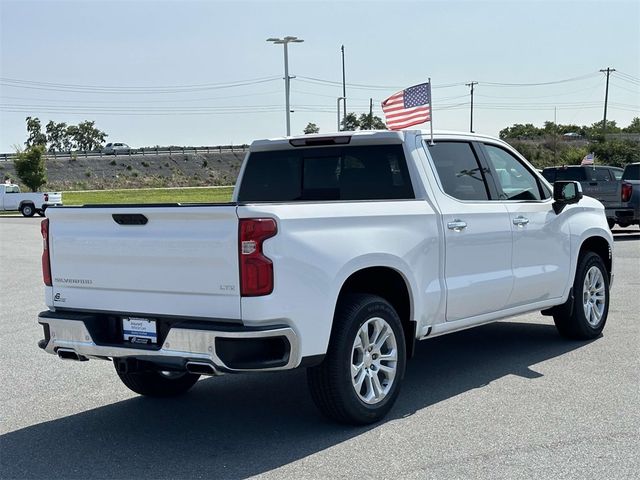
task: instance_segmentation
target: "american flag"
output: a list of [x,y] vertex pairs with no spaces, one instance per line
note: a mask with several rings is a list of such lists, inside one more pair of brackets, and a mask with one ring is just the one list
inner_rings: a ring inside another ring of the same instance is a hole
[[381,105],[385,115],[387,127],[391,130],[397,130],[422,123],[427,122],[431,120],[431,91],[429,82],[417,85],[396,93],[383,101]]
[[581,162],[581,165],[593,165],[594,163],[594,155],[595,154],[592,153],[588,154],[584,157],[583,158]]

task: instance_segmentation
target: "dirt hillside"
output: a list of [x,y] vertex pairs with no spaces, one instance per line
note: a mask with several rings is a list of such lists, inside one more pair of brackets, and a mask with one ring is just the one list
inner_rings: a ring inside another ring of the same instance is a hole
[[[130,156],[126,155],[116,156],[91,157],[85,158],[81,156],[47,160],[47,170],[48,182],[40,190],[83,190],[125,188],[195,186],[230,185],[235,183],[245,152],[239,152],[157,155],[147,154]],[[12,161],[0,162],[0,180],[8,178],[19,183]]]

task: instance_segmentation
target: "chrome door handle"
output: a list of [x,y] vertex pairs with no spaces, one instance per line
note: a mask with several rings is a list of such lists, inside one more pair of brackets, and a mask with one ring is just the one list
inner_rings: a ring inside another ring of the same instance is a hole
[[457,232],[461,231],[467,227],[467,223],[461,220],[457,219],[453,221],[448,223],[447,225],[448,229],[453,230]]
[[513,224],[520,227],[523,227],[529,223],[529,219],[525,217],[521,216],[519,216],[513,219]]

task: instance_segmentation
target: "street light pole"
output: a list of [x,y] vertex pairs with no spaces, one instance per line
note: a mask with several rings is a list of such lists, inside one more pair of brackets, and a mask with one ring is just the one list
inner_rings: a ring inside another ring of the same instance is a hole
[[267,41],[276,44],[282,44],[284,47],[284,62],[285,98],[286,120],[286,135],[291,136],[290,121],[290,79],[288,65],[288,43],[301,43],[305,41],[294,36],[286,36],[283,38],[268,38]]

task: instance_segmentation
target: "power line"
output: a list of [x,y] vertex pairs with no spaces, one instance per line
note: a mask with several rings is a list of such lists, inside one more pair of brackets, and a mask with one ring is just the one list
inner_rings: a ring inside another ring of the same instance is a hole
[[529,87],[542,86],[553,85],[572,82],[584,80],[585,79],[594,77],[598,72],[593,72],[591,73],[575,77],[553,81],[542,82],[534,83],[510,83],[488,82],[483,81],[478,82],[484,86],[517,87]]
[[211,84],[190,85],[167,87],[109,87],[82,85],[60,84],[3,78],[0,78],[0,85],[5,87],[38,90],[77,93],[112,94],[155,94],[178,93],[186,93],[210,90],[216,90],[249,86],[280,80],[280,77],[267,77],[265,78],[234,82]]

